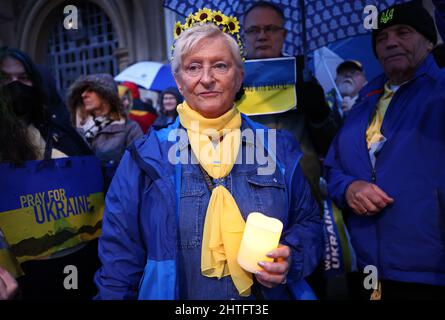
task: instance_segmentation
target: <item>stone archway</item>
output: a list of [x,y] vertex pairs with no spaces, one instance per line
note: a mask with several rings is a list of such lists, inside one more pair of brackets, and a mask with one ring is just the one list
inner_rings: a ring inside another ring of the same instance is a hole
[[[19,30],[18,34],[20,34],[19,47],[30,54],[38,63],[42,63],[45,58],[46,43],[48,42],[49,33],[52,26],[60,15],[63,15],[63,6],[78,3],[81,1],[53,0],[38,0],[29,2],[22,15],[19,19]],[[89,1],[99,6],[107,15],[110,19],[117,35],[119,45],[118,52],[118,59],[128,60],[128,47],[132,47],[131,38],[126,37],[126,30],[128,30],[128,13],[122,5],[116,4],[116,1],[102,0],[91,0]],[[61,8],[60,12],[56,12],[57,8]]]

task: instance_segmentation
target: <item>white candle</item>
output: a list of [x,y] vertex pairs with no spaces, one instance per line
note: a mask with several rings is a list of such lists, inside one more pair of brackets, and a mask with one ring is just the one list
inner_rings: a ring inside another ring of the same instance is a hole
[[278,219],[269,217],[257,212],[249,213],[244,231],[238,254],[237,261],[242,268],[252,273],[263,270],[257,263],[261,261],[268,261],[272,263],[273,259],[266,256],[266,254],[277,247],[280,239],[283,226],[282,222]]

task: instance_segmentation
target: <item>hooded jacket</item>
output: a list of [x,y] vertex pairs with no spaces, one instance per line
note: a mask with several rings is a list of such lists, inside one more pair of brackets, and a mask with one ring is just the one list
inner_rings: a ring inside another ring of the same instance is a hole
[[[103,163],[113,163],[117,164],[120,160],[126,148],[137,138],[143,134],[142,131],[136,123],[128,119],[123,119],[123,121],[113,121],[102,130],[95,135],[90,144],[95,153]],[[118,95],[117,88],[112,77],[106,74],[99,74],[79,78],[69,89],[68,100],[69,107],[73,115],[76,115],[77,107],[82,104],[82,94],[87,88],[97,93],[102,98],[107,101],[110,105],[111,112],[114,112],[122,117],[124,113],[122,103]],[[85,132],[82,128],[78,128],[78,132],[85,137]]]

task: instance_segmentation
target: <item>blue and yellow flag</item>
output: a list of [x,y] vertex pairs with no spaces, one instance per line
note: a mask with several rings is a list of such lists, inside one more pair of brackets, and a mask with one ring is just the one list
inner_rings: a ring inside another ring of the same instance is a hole
[[254,60],[247,60],[244,65],[245,69],[245,76],[243,84],[245,91],[245,97],[237,104],[239,111],[247,115],[258,115],[282,113],[295,108],[297,104],[296,87],[296,65],[294,57],[283,57],[279,58]]
[[0,164],[0,175],[2,179],[0,185],[0,227],[11,252],[20,263],[30,260],[48,257],[62,250],[71,248],[81,243],[98,237],[101,231],[102,216],[104,207],[103,179],[99,160],[93,156],[73,157],[40,161],[29,161],[19,167],[6,163]]

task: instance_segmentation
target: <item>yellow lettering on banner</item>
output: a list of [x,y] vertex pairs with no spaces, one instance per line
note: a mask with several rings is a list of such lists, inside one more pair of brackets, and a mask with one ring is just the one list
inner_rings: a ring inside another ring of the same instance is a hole
[[53,200],[54,198],[54,194],[53,196],[54,190],[51,190],[47,192],[49,201]]
[[30,194],[27,195],[27,200],[28,206],[34,206],[34,197]]
[[27,199],[26,195],[22,195],[21,197],[20,195],[20,204],[21,208],[25,207],[26,201],[27,203],[26,199]]
[[[8,242],[12,246],[23,240],[34,238],[38,239],[46,235],[53,235],[64,230],[69,230],[74,233],[83,226],[94,226],[101,221],[104,207],[104,197],[102,192],[97,193],[85,196],[74,197],[67,199],[63,189],[56,190],[52,190],[48,192],[48,200],[36,206],[29,206],[18,209],[0,213],[0,227],[3,231]],[[83,242],[82,236],[79,236],[77,243]],[[27,194],[28,205],[30,199]],[[52,201],[47,202],[51,196]],[[59,198],[59,202],[54,200]],[[31,194],[31,202],[33,202]]]
[[[61,201],[65,199],[66,199],[66,194],[64,189],[54,189],[56,190],[52,190],[45,192],[41,192],[32,194],[28,194],[20,196],[20,204],[21,208],[39,206],[44,204],[46,199],[46,202],[57,201]],[[46,194],[46,198],[45,200],[45,196]]]

